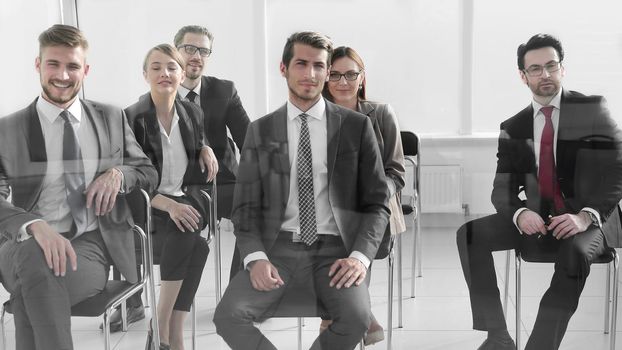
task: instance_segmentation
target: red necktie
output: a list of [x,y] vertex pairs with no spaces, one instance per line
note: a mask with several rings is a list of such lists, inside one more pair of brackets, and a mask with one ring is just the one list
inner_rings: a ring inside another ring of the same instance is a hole
[[545,124],[542,132],[539,159],[539,172],[538,176],[539,182],[540,194],[543,199],[553,200],[556,211],[559,212],[564,208],[564,204],[556,174],[556,170],[554,154],[554,130],[551,117],[554,106],[546,106],[539,109],[545,115]]

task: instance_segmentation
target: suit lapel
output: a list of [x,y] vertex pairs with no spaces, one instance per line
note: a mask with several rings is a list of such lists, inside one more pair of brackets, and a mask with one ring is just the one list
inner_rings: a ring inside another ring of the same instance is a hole
[[331,102],[326,101],[327,134],[327,151],[328,183],[330,184],[336,161],[337,152],[340,139],[340,134],[342,119],[341,115]]
[[[177,113],[179,117],[179,126],[182,139],[187,156],[189,161],[188,166],[192,163],[190,161],[194,158],[193,155],[195,148],[196,141],[194,135],[191,130],[192,130],[192,123],[189,116],[186,111],[182,104],[177,100],[175,102],[175,108]],[[188,171],[185,173],[189,173]]]
[[158,120],[156,114],[155,107],[149,95],[149,107],[144,114],[143,118],[144,120],[144,125],[146,132],[146,141],[153,151],[155,158],[156,164],[154,164],[158,173],[160,180],[162,171],[163,157],[160,133],[160,129]]
[[37,98],[28,108],[27,120],[22,125],[29,149],[30,159],[33,162],[47,162],[47,156],[45,143],[39,118],[36,107]]
[[83,100],[80,100],[83,108],[86,113],[86,118],[88,118],[95,132],[97,138],[98,152],[98,167],[96,174],[104,171],[108,169],[102,169],[102,155],[104,151],[108,154],[113,154],[109,138],[109,128],[105,118],[103,116],[103,112],[95,105]]
[[281,190],[284,195],[281,205],[281,217],[283,217],[289,195],[290,184],[291,164],[289,160],[289,150],[287,124],[287,108],[285,104],[275,112],[274,120],[271,127],[272,135],[268,145],[275,158],[271,160],[271,166],[275,167],[278,173],[282,174],[282,179]]

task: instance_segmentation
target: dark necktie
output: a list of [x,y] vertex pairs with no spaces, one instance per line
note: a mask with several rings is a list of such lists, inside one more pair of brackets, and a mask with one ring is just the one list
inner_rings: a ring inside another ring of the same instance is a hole
[[297,174],[298,192],[299,210],[300,232],[300,238],[305,244],[310,245],[314,243],[317,239],[317,230],[315,210],[315,204],[313,184],[312,156],[309,131],[307,121],[307,115],[303,113],[299,115],[301,122],[300,135],[297,156]]
[[86,231],[87,221],[86,199],[84,194],[85,188],[84,168],[83,163],[80,146],[75,132],[70,120],[70,113],[65,110],[60,113],[60,117],[64,120],[63,147],[63,154],[64,174],[67,199],[74,222],[74,226],[71,233],[78,235]]
[[556,174],[556,170],[554,154],[554,130],[551,117],[554,106],[545,106],[540,109],[545,117],[545,124],[542,132],[539,159],[539,170],[538,177],[541,198],[553,201],[555,209],[558,213],[564,208],[564,204]]
[[198,94],[192,90],[190,90],[186,96],[187,99],[191,102],[196,103],[195,101]]

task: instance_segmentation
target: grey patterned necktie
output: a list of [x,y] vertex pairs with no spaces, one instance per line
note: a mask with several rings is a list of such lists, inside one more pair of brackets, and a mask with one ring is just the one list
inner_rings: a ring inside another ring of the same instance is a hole
[[70,114],[67,110],[63,110],[59,115],[64,121],[63,146],[63,154],[64,174],[67,199],[74,222],[71,232],[74,236],[85,232],[87,224],[87,220],[86,199],[84,194],[85,188],[84,168],[83,163],[80,146],[75,132],[70,120]]
[[192,90],[190,90],[186,96],[187,99],[191,102],[196,103],[195,100],[198,95],[197,93]]
[[299,210],[300,232],[300,238],[305,244],[310,245],[314,243],[317,239],[317,230],[313,182],[312,157],[309,131],[307,121],[307,115],[303,113],[299,115],[301,122],[300,135],[297,156],[297,174],[298,192]]

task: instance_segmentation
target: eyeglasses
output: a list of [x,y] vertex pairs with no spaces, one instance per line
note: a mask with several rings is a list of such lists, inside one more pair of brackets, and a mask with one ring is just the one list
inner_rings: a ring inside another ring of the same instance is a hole
[[186,44],[178,46],[178,49],[183,49],[186,53],[190,55],[194,55],[197,51],[198,50],[200,54],[200,56],[205,57],[209,57],[212,52],[212,50],[208,48],[203,48],[199,47],[189,44]]
[[538,77],[542,75],[545,69],[548,73],[552,73],[557,71],[560,70],[561,66],[561,62],[552,61],[554,62],[550,62],[543,66],[537,65],[532,65],[523,70],[531,77]]
[[341,80],[341,77],[346,77],[344,78],[348,81],[353,81],[357,79],[358,77],[362,72],[362,70],[360,71],[347,71],[346,73],[342,74],[338,72],[333,71],[329,73],[329,81],[336,82]]

